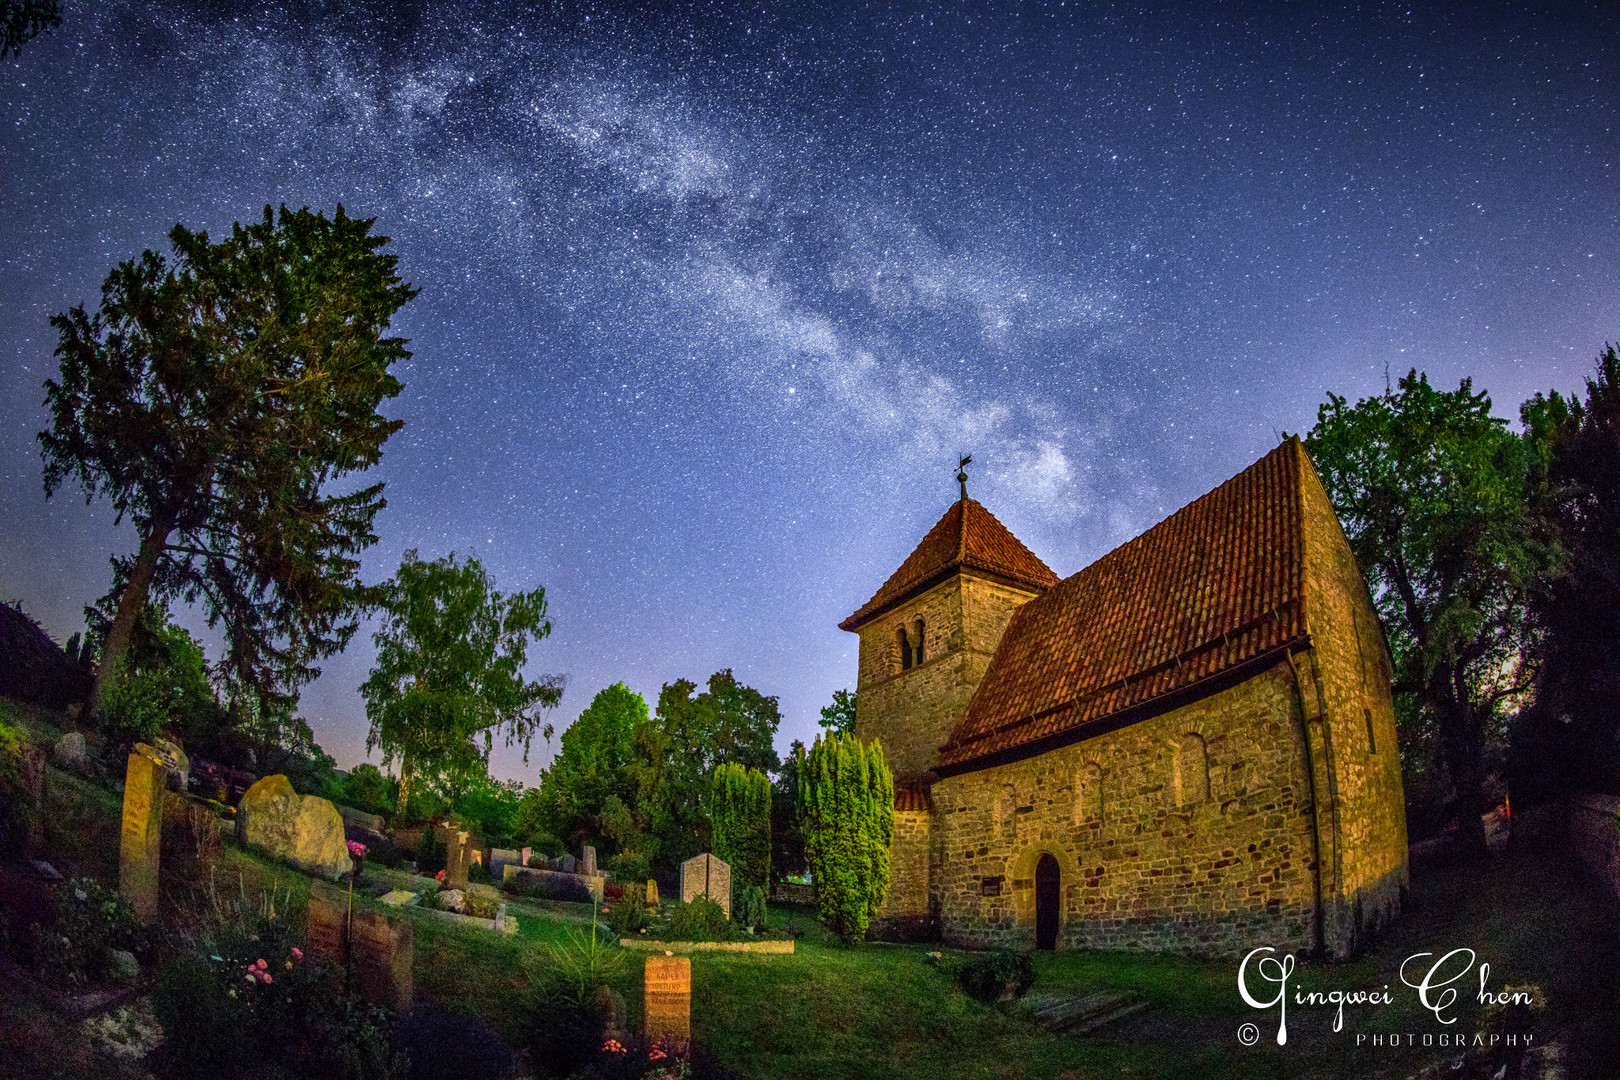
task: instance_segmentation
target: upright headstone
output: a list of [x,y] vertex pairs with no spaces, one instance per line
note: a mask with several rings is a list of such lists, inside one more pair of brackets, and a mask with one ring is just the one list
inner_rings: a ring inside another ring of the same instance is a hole
[[406,917],[390,917],[379,910],[354,913],[351,930],[350,951],[354,967],[355,988],[364,1000],[403,1013],[411,1010],[413,999],[414,938],[412,925]]
[[647,958],[644,976],[643,1034],[646,1040],[678,1053],[685,1048],[690,1039],[691,962],[688,956],[652,955]]
[[138,918],[145,923],[157,916],[159,897],[159,857],[161,841],[162,809],[167,776],[164,766],[145,754],[132,751],[127,762],[123,808],[120,860],[120,891],[131,903]]
[[585,875],[595,875],[597,871],[596,850],[593,845],[583,845],[582,851],[581,864],[579,872]]
[[646,903],[648,907],[657,908],[659,905],[659,896],[658,887],[655,879],[649,878],[646,884]]
[[577,860],[570,854],[564,853],[557,861],[556,869],[561,872],[571,874],[575,873],[577,865]]
[[706,852],[694,857],[681,864],[681,899],[683,903],[689,903],[698,896],[704,896],[719,904],[729,920],[730,914],[731,872],[729,864]]
[[348,911],[348,898],[346,894],[317,881],[311,888],[306,918],[306,946],[312,954],[322,956],[341,967],[347,965],[346,930]]
[[468,873],[472,860],[472,849],[470,835],[468,831],[454,831],[448,836],[445,884],[448,889],[466,890],[468,883]]
[[40,853],[44,845],[44,791],[46,758],[43,749],[30,745],[22,749],[21,771],[28,807],[25,846],[27,854]]

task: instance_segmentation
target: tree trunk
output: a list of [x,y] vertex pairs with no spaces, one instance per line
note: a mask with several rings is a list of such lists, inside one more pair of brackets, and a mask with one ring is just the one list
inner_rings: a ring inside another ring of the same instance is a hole
[[1482,817],[1488,809],[1484,793],[1484,769],[1482,736],[1468,703],[1454,700],[1442,704],[1441,714],[1447,761],[1456,793],[1459,835],[1462,851],[1474,855],[1484,855],[1488,851]]
[[116,612],[102,645],[100,662],[97,668],[92,693],[92,715],[101,713],[116,674],[128,650],[135,625],[147,601],[157,565],[173,527],[165,522],[153,522],[142,537],[135,562],[119,600]]
[[406,819],[406,813],[410,790],[412,775],[410,758],[406,756],[401,758],[401,770],[399,786],[399,793],[396,808],[396,817],[395,828],[401,827]]

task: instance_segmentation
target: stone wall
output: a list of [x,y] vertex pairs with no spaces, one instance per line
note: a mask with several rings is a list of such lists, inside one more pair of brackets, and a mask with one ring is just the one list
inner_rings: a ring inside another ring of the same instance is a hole
[[1042,854],[1053,854],[1061,868],[1059,948],[1169,949],[1225,956],[1259,944],[1302,949],[1313,946],[1314,860],[1307,774],[1290,667],[1281,662],[1248,681],[1152,719],[1029,759],[940,780],[934,785],[933,888],[945,941],[963,945],[1033,947],[1035,917],[1034,870]]
[[890,850],[890,883],[873,928],[874,935],[889,940],[926,940],[937,935],[937,922],[930,910],[930,865],[931,813],[924,809],[895,811],[894,838]]
[[[1013,611],[1035,594],[1011,588],[963,573],[953,577],[859,628],[856,734],[864,741],[879,738],[897,781],[916,780],[935,764],[939,747],[948,740],[986,670]],[[902,671],[897,631],[904,626],[910,632],[919,618],[925,623],[923,662]]]
[[1317,807],[1324,910],[1323,947],[1340,958],[1358,951],[1364,938],[1397,914],[1408,880],[1408,850],[1403,789],[1390,682],[1392,667],[1363,576],[1317,475],[1306,459],[1300,485],[1305,546],[1306,621],[1312,648],[1295,659],[1311,750],[1314,793]]
[[1572,798],[1569,809],[1569,840],[1571,848],[1584,864],[1599,876],[1616,896],[1620,896],[1620,815],[1620,797],[1595,794],[1581,794]]

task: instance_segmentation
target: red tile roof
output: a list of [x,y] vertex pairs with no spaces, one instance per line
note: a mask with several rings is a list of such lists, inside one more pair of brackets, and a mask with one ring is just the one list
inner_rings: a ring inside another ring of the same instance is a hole
[[917,782],[907,783],[897,782],[895,786],[894,809],[898,811],[931,811],[931,794],[928,786]]
[[960,569],[969,569],[1037,593],[1057,583],[1058,576],[977,501],[969,499],[955,502],[871,599],[838,626],[851,632],[875,617],[938,584]]
[[1087,726],[1103,730],[1106,719],[1178,691],[1196,692],[1195,686],[1305,636],[1301,477],[1310,464],[1298,439],[1290,439],[1241,473],[1020,608],[1013,617],[986,674],[938,761],[941,771],[960,772],[993,754],[998,761],[1082,735]]

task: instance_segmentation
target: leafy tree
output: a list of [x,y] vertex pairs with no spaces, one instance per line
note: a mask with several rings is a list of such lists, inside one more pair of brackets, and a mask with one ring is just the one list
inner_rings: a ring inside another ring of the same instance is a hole
[[509,848],[515,846],[518,835],[519,812],[525,792],[523,784],[517,781],[499,782],[483,776],[474,780],[454,803],[454,812],[464,828],[470,828],[485,842],[493,846]]
[[397,797],[397,782],[384,774],[373,764],[363,763],[349,770],[342,778],[337,780],[327,796],[337,802],[369,813],[388,814],[393,812]]
[[820,710],[819,726],[835,733],[853,734],[855,730],[856,706],[856,694],[846,689],[834,691],[832,703]]
[[802,741],[794,740],[780,770],[772,782],[771,838],[772,842],[771,870],[779,881],[805,873],[807,867],[804,845],[797,819],[798,791],[798,764],[803,759],[804,749]]
[[646,768],[644,778],[662,791],[662,811],[655,816],[660,865],[671,866],[706,849],[710,827],[703,810],[713,769],[728,762],[769,773],[781,766],[772,741],[781,720],[777,700],[737,682],[729,668],[711,675],[706,691],[694,694],[697,686],[685,678],[662,687],[655,722],[659,736],[648,735],[649,750],[655,742],[663,761],[657,769]]
[[371,522],[384,504],[381,483],[339,494],[328,493],[328,483],[377,463],[384,440],[401,425],[376,410],[402,388],[389,366],[408,355],[402,338],[382,336],[393,314],[416,293],[395,274],[395,258],[378,253],[388,239],[369,235],[373,221],[350,219],[340,205],[333,219],[302,209],[241,226],[219,244],[177,225],[170,233],[174,264],[152,250],[114,268],[103,285],[101,308],[92,316],[79,306],[50,320],[59,334],[60,377],[45,384],[51,427],[40,434],[47,496],[72,477],[91,499],[102,494],[137,527],[138,552],[115,561],[116,606],[104,639],[94,698],[99,708],[149,596],[203,601],[209,624],[225,623],[224,672],[230,682],[287,698],[317,673],[312,661],[342,649],[356,628],[355,612],[374,597],[357,582],[357,553],[375,541]]
[[1515,754],[1521,777],[1530,763],[1523,761],[1526,742],[1540,750],[1540,794],[1554,794],[1546,788],[1620,792],[1620,723],[1613,706],[1620,697],[1620,358],[1611,344],[1599,356],[1595,376],[1587,380],[1585,402],[1576,395],[1538,394],[1521,409],[1528,439],[1540,454],[1536,491],[1537,518],[1562,549],[1563,564],[1532,597],[1531,612],[1539,633],[1529,646],[1537,676],[1535,699],[1515,731]]
[[522,673],[531,639],[537,642],[550,634],[543,588],[503,597],[476,558],[458,562],[455,556],[422,562],[414,550],[407,552],[394,579],[383,586],[383,626],[374,635],[377,663],[361,689],[370,723],[367,748],[381,747],[385,764],[400,761],[399,814],[405,814],[413,781],[420,776],[454,788],[487,774],[487,762],[496,732],[504,732],[506,745],[522,744],[525,760],[540,720],[539,710],[556,706],[564,687],[561,675],[529,680]]
[[715,855],[731,866],[733,891],[745,887],[768,888],[770,880],[771,833],[771,788],[769,778],[762,772],[733,763],[724,763],[717,767],[712,777],[708,803],[712,834],[712,849]]
[[831,733],[818,738],[807,753],[800,749],[797,770],[799,782],[799,819],[807,858],[816,887],[819,916],[825,926],[848,943],[862,940],[886,893],[890,878],[889,851],[893,833],[894,782],[878,739],[864,745],[852,735]]
[[1530,630],[1526,606],[1532,583],[1551,566],[1552,550],[1535,538],[1526,490],[1532,459],[1528,446],[1492,414],[1490,398],[1465,379],[1455,392],[1436,391],[1415,369],[1382,395],[1348,406],[1344,398],[1331,394],[1306,441],[1359,562],[1366,574],[1396,663],[1395,692],[1410,699],[1397,705],[1403,718],[1403,762],[1426,736],[1412,726],[1430,727],[1455,795],[1455,809],[1466,845],[1484,851],[1483,815],[1492,754],[1501,745],[1504,709],[1529,689],[1529,671],[1519,661]]
[[549,769],[541,775],[540,797],[545,828],[570,844],[595,843],[604,837],[604,814],[613,813],[618,831],[624,831],[625,823],[617,817],[628,810],[627,800],[632,800],[630,771],[634,754],[633,736],[636,726],[648,722],[648,708],[644,699],[621,682],[600,691],[575,722],[562,733],[559,749]]
[[168,621],[166,612],[149,610],[143,620],[140,650],[132,650],[118,671],[104,703],[104,718],[113,728],[146,742],[164,735],[172,728],[182,735],[204,732],[218,725],[223,712],[216,699],[201,645],[184,629]]
[[19,56],[21,46],[43,31],[57,27],[61,24],[59,0],[0,0],[0,61],[9,55]]

